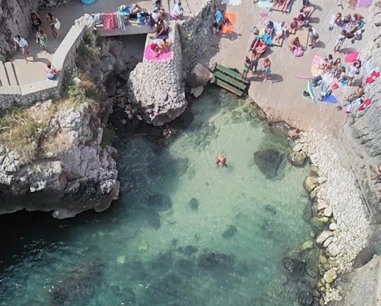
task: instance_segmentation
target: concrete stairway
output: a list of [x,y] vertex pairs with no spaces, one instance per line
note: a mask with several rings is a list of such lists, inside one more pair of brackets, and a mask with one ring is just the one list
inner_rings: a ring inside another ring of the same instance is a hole
[[15,70],[12,62],[8,62],[4,63],[5,62],[0,61],[0,87],[4,87],[17,86],[19,85],[17,77],[15,73]]

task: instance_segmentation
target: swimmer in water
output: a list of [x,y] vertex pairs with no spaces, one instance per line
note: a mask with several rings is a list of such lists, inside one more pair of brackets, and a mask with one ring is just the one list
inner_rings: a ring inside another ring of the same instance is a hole
[[228,167],[226,163],[226,157],[221,155],[220,155],[216,157],[216,163],[217,165],[221,164],[225,167]]

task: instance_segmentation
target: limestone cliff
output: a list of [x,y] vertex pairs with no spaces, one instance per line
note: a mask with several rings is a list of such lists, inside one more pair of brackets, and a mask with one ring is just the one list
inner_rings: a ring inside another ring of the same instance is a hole
[[36,11],[40,8],[43,9],[60,5],[68,2],[72,0],[2,0],[0,3],[0,61],[5,61],[11,57],[13,45],[13,37],[18,34],[25,36],[29,35],[30,27],[30,13]]
[[[109,112],[109,105],[105,103],[100,105],[88,102],[77,105],[67,101],[56,102],[46,101],[20,113],[21,124],[33,124],[42,123],[30,137],[31,145],[26,144],[23,150],[12,150],[5,146],[0,146],[0,213],[8,213],[23,209],[30,211],[38,210],[43,211],[54,211],[53,216],[60,219],[74,216],[78,213],[91,209],[102,211],[109,207],[110,203],[118,196],[119,190],[116,166],[114,159],[116,152],[111,146],[101,146],[104,122],[99,119],[99,113]],[[17,127],[13,127],[17,136]]]

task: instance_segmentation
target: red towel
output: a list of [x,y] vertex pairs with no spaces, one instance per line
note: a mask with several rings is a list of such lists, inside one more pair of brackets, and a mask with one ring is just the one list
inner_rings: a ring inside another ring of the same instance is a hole
[[103,15],[102,13],[102,18],[105,31],[106,30],[112,30],[118,28],[117,15],[117,13],[104,13]]
[[363,105],[362,103],[358,109],[360,111],[364,110],[364,109],[370,105],[371,105],[371,101],[370,99],[366,99],[363,103]]

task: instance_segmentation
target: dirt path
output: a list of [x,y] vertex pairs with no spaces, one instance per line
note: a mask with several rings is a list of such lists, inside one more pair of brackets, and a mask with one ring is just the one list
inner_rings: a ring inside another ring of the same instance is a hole
[[[288,49],[288,40],[284,41],[282,47],[272,47],[269,56],[272,62],[273,80],[264,83],[259,79],[254,79],[251,83],[249,94],[266,112],[270,113],[273,120],[283,120],[304,130],[314,129],[331,135],[335,129],[340,130],[346,119],[346,115],[343,110],[339,111],[336,108],[337,104],[332,104],[321,102],[314,104],[311,99],[303,97],[302,93],[307,87],[307,81],[296,78],[295,76],[310,76],[310,65],[314,54],[323,57],[333,52],[333,47],[339,33],[337,27],[329,32],[329,20],[331,15],[341,11],[342,15],[356,12],[344,5],[344,10],[337,6],[337,2],[325,0],[319,1],[315,0],[311,3],[317,3],[316,10],[312,16],[312,25],[318,32],[320,36],[320,42],[314,50],[309,47],[302,58],[295,58]],[[250,0],[246,0],[239,6],[227,6],[226,11],[237,13],[237,22],[234,33],[221,38],[219,52],[215,57],[216,62],[232,68],[242,70],[245,56],[249,54],[249,46],[254,36],[251,31],[255,25],[260,29],[263,27],[262,20],[259,16],[261,8]],[[297,17],[301,6],[301,0],[296,0],[289,16],[276,11],[270,12],[269,19],[275,22],[285,21],[288,25],[293,17]],[[345,41],[342,51],[338,56],[344,59],[344,52],[354,50],[360,51],[366,44],[369,34],[365,31],[363,39],[352,44],[349,40]],[[333,92],[340,100],[344,93],[340,89]],[[358,8],[357,12],[367,17],[367,10]],[[347,92],[354,88],[343,88]],[[262,59],[258,68],[262,67]]]

